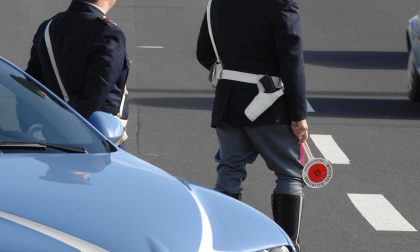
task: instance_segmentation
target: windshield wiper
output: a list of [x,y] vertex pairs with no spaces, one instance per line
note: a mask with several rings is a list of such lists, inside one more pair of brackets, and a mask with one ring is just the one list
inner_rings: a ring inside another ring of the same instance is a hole
[[43,142],[0,142],[0,149],[44,149],[51,148],[59,150],[64,152],[71,153],[85,153],[87,152],[85,148],[81,147],[68,146],[66,145],[54,144]]

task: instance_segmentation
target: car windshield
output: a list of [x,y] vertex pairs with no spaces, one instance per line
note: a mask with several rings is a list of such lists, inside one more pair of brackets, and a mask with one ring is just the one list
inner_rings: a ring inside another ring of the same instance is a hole
[[106,147],[98,136],[88,127],[74,114],[58,103],[55,98],[51,96],[24,74],[0,59],[0,151],[17,152],[27,151],[60,152],[69,152],[73,153],[84,152],[95,153],[107,151]]

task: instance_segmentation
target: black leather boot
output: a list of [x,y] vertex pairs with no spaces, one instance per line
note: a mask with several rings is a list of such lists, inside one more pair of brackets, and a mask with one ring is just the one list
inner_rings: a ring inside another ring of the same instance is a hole
[[242,194],[240,193],[232,193],[223,191],[222,193],[236,199],[240,201],[242,200]]
[[272,195],[272,204],[273,218],[276,223],[283,228],[283,229],[289,236],[294,243],[295,247],[298,252],[300,251],[300,247],[298,243],[299,237],[299,233],[301,218],[303,202],[303,196],[290,195],[274,193]]

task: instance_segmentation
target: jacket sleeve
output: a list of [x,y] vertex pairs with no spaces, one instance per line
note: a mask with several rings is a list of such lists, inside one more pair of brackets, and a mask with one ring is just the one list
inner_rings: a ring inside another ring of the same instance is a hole
[[41,25],[38,29],[38,30],[34,36],[32,45],[30,53],[30,58],[28,62],[27,67],[25,71],[27,73],[33,77],[37,80],[42,83],[44,83],[44,79],[43,75],[42,68],[37,49],[36,45],[40,40],[40,36],[43,35],[43,29],[40,29],[46,24],[41,24]]
[[206,15],[205,15],[203,20],[201,26],[197,43],[197,47],[196,54],[197,58],[201,65],[202,65],[209,70],[210,70],[211,66],[216,62],[216,57],[214,51],[209,34],[207,23],[207,19]]
[[113,87],[116,83],[121,75],[123,70],[126,54],[126,41],[125,36],[121,30],[117,27],[107,26],[99,37],[95,40],[88,53],[89,61],[89,65],[87,71],[85,84],[81,92],[75,95],[69,102],[70,105],[77,110],[80,114],[86,118],[88,117],[102,105]]
[[280,74],[285,87],[285,96],[287,100],[289,116],[292,121],[297,121],[306,119],[307,115],[306,100],[306,88],[304,70],[304,65],[300,21],[297,3],[295,0],[277,0],[276,11],[274,15],[276,45],[277,57],[280,63]]

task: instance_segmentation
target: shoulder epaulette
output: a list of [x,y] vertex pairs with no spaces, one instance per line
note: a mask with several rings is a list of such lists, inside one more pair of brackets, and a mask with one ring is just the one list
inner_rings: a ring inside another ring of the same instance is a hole
[[104,23],[108,25],[115,25],[116,27],[117,23],[116,23],[111,19],[107,17],[104,15],[103,15],[98,18]]

